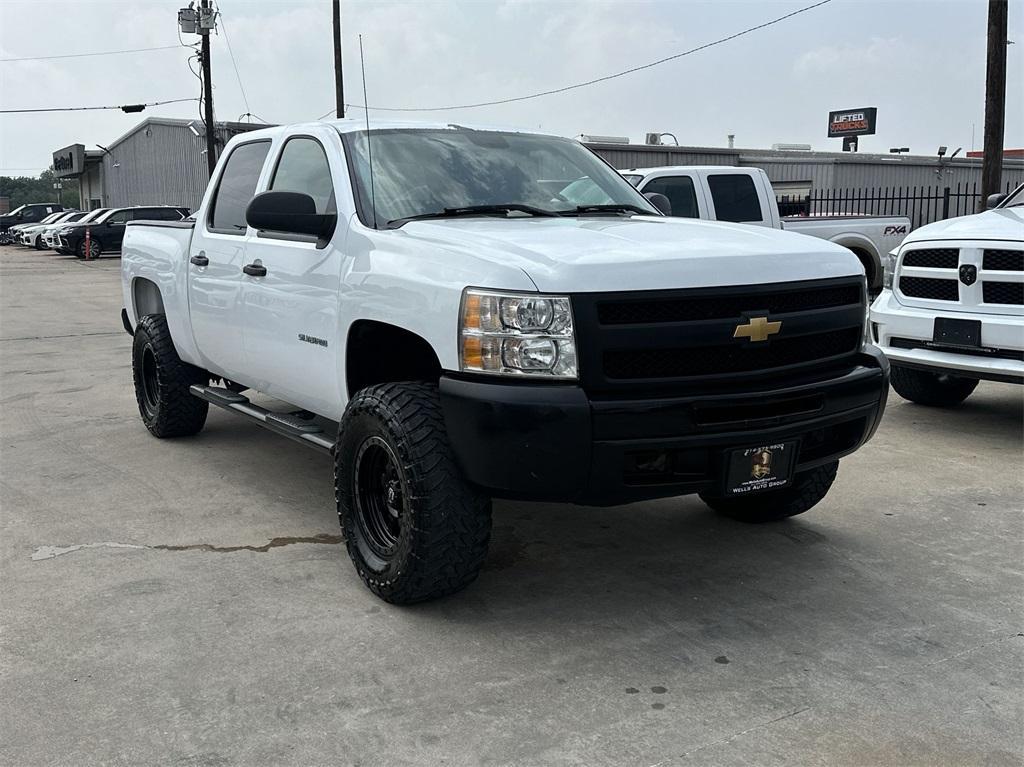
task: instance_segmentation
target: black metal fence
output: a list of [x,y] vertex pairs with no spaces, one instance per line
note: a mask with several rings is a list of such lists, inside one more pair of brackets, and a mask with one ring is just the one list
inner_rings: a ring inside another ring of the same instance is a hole
[[[875,215],[907,216],[914,228],[942,219],[975,213],[982,199],[978,183],[958,184],[954,187],[946,186],[881,187],[872,189],[817,189],[805,196],[776,196],[781,216]],[[1004,191],[1008,193],[1013,189],[1008,182]]]

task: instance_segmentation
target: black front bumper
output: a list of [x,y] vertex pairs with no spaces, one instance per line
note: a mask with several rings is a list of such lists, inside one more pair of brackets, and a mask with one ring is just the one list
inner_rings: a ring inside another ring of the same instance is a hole
[[777,385],[748,392],[710,393],[626,399],[591,397],[577,386],[502,383],[443,376],[439,385],[447,430],[459,464],[469,480],[496,497],[576,503],[600,506],[721,489],[726,455],[730,449],[794,440],[801,442],[795,470],[803,471],[852,453],[873,435],[884,410],[888,387],[888,365],[879,350],[871,348],[859,356],[857,366],[827,379]]

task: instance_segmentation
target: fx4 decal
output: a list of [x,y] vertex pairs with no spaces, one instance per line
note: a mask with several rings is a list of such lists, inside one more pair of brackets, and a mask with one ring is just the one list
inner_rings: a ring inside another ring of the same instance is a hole
[[883,236],[907,235],[907,225],[889,225],[891,226],[886,226],[883,232]]

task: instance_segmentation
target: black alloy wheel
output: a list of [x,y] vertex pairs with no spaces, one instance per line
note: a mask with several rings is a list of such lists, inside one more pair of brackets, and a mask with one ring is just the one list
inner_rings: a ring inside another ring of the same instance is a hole
[[384,439],[375,435],[367,438],[359,447],[355,460],[354,489],[356,512],[356,522],[359,528],[357,539],[362,555],[382,569],[394,556],[401,535],[402,525],[407,517],[405,499],[407,495],[401,468],[393,450]]

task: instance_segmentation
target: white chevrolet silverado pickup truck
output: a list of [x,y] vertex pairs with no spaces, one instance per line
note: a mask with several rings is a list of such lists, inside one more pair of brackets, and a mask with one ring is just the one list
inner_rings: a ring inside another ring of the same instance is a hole
[[[866,292],[863,266],[848,250],[823,241],[754,227],[664,217],[614,170],[576,141],[551,136],[446,125],[361,124],[343,120],[252,131],[229,141],[193,221],[129,223],[123,245],[123,324],[133,336],[133,378],[141,419],[155,437],[189,436],[202,430],[211,403],[289,438],[334,454],[337,507],[349,554],[366,586],[386,601],[406,604],[455,592],[475,578],[487,553],[492,496],[602,505],[696,493],[720,512],[753,523],[801,514],[826,496],[840,461],[871,437],[885,409],[887,361],[865,338]],[[584,203],[562,188],[586,178],[604,192]]]
[[641,192],[663,194],[669,205],[664,211],[667,215],[744,223],[785,230],[820,238],[843,246],[854,252],[863,264],[872,295],[881,289],[883,257],[893,248],[899,245],[911,229],[911,222],[907,217],[897,216],[836,215],[780,217],[775,193],[766,172],[759,168],[723,166],[669,166],[620,171]]
[[885,288],[870,310],[874,339],[892,363],[892,386],[902,397],[922,404],[949,407],[964,401],[982,379],[1024,384],[1024,184],[993,209],[978,214],[940,221],[919,228],[888,256],[885,269]]

